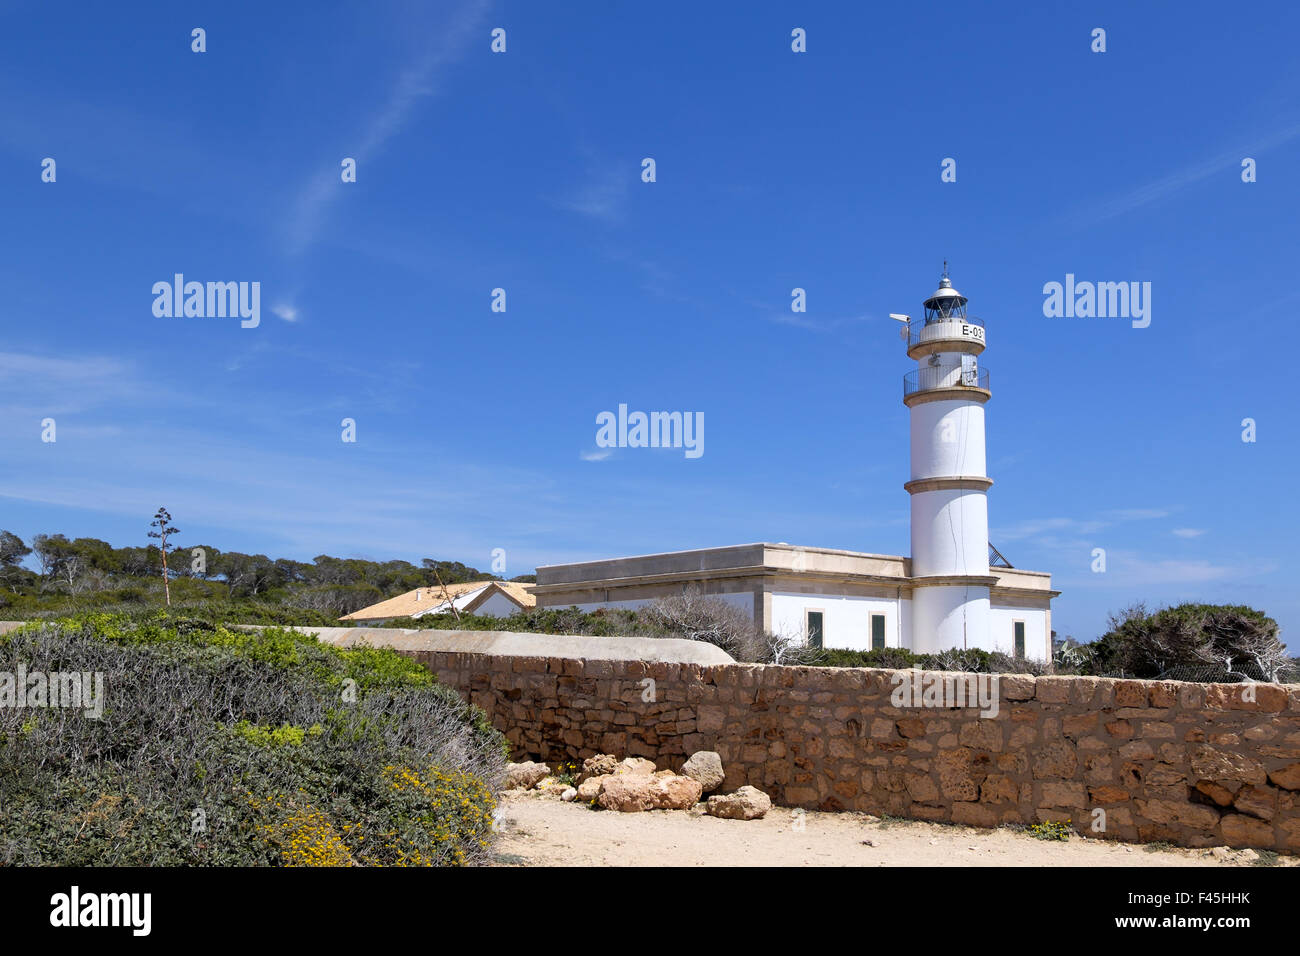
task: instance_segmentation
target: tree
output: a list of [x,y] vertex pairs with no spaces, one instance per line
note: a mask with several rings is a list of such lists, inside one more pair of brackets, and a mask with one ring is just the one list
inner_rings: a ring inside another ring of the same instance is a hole
[[[1188,603],[1150,613],[1140,604],[1111,615],[1107,632],[1093,646],[1090,667],[1093,673],[1129,675],[1140,678],[1154,678],[1185,669],[1220,680],[1237,679],[1275,681],[1292,665],[1279,638],[1277,622],[1250,607]],[[1193,676],[1181,679],[1208,679]]]
[[227,551],[220,554],[215,570],[225,578],[229,598],[244,594],[255,597],[261,592],[274,586],[281,577],[281,572],[265,554],[252,555],[233,551]]
[[714,644],[739,661],[764,661],[774,649],[768,646],[761,628],[740,608],[718,597],[702,595],[698,588],[692,586],[680,595],[656,599],[641,610],[640,617],[651,629],[667,637],[679,637]]
[[32,552],[18,536],[8,531],[0,531],[0,581],[15,591],[23,573],[20,567],[22,560]]
[[233,598],[250,577],[252,562],[251,556],[240,552],[232,551],[223,551],[210,566],[223,577],[227,586],[227,597]]
[[442,594],[444,600],[458,622],[460,621],[460,613],[458,608],[456,607],[454,598],[449,592],[446,585],[441,578],[437,566],[433,565],[431,569],[438,581]]
[[109,543],[100,539],[83,537],[72,540],[71,548],[82,561],[86,568],[109,572],[120,571],[120,565],[112,547]]
[[[183,563],[174,573],[196,579],[207,580],[217,574],[220,561],[221,550],[209,545],[193,545],[182,548],[177,546],[177,552],[184,550],[190,559],[188,566]],[[201,552],[202,561],[196,563],[195,551]]]
[[311,566],[302,562],[284,558],[274,560],[274,568],[281,583],[288,584],[296,584],[307,581]]
[[17,535],[6,530],[0,532],[0,566],[8,567],[17,566],[31,551]]
[[52,535],[38,534],[33,538],[32,550],[39,562],[43,591],[48,582],[62,578],[72,584],[81,567],[72,543],[62,533]]
[[426,558],[421,562],[426,574],[426,582],[430,584],[437,583],[441,585],[450,584],[494,580],[496,576],[467,566],[460,562],[442,561]]
[[824,656],[823,650],[809,644],[801,633],[788,632],[784,633],[763,632],[755,630],[759,635],[762,654],[757,662],[791,666],[819,664]]
[[179,529],[171,525],[171,516],[164,507],[160,507],[149,525],[157,530],[149,531],[148,536],[159,540],[159,549],[161,553],[161,563],[167,604],[170,608],[169,574],[167,565],[168,539],[170,535],[179,533]]

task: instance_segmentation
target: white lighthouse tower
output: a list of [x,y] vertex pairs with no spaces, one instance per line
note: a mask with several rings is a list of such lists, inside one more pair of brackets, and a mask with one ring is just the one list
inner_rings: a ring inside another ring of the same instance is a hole
[[912,651],[924,653],[960,647],[994,650],[990,630],[990,587],[998,580],[990,575],[987,494],[992,482],[986,475],[984,404],[991,398],[987,371],[979,367],[978,358],[986,344],[983,322],[966,314],[967,299],[951,286],[946,265],[938,288],[924,303],[924,318],[908,320],[907,353],[918,365],[904,377],[904,403],[910,410],[911,470],[905,487],[911,497]]

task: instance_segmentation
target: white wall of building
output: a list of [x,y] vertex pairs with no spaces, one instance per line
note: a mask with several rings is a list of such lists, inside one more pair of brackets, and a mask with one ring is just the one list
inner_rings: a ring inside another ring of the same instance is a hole
[[[990,606],[986,589],[958,587],[933,587],[912,592],[920,600],[787,592],[771,593],[772,628],[775,633],[801,638],[805,632],[805,612],[810,609],[823,611],[823,643],[826,648],[862,650],[871,649],[870,615],[884,614],[886,647],[903,647],[922,653],[953,647],[967,646],[1012,654],[1014,649],[1014,621],[1025,621],[1027,656],[1036,660],[1051,657],[1047,610]],[[578,609],[588,612],[603,608],[637,609],[651,602],[652,598],[580,604]],[[507,617],[518,609],[499,594],[486,603],[481,612]],[[734,605],[752,617],[754,602],[752,593],[714,595]]]
[[777,635],[801,638],[805,636],[806,611],[811,610],[823,611],[823,646],[827,648],[865,650],[871,649],[871,614],[885,615],[885,642],[888,647],[906,646],[900,643],[900,623],[901,605],[909,605],[910,601],[886,598],[779,592],[773,592],[771,596],[772,629]]
[[994,649],[1010,654],[1014,651],[1014,622],[1020,620],[1025,622],[1026,641],[1025,652],[1027,658],[1042,660],[1051,659],[1048,613],[1045,609],[1017,608],[993,606],[990,611],[990,636]]
[[482,604],[474,613],[480,615],[499,617],[508,617],[520,611],[519,606],[498,591]]

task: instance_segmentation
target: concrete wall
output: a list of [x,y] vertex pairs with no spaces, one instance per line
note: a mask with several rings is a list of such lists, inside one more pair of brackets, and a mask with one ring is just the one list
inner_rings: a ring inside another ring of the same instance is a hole
[[[1209,685],[1091,678],[1004,676],[999,679],[996,716],[981,717],[977,708],[894,707],[895,675],[920,672],[517,657],[407,649],[442,679],[484,709],[513,742],[517,758],[578,759],[600,752],[648,757],[675,770],[695,750],[717,750],[724,760],[728,790],[748,783],[767,791],[778,804],[833,810],[846,809],[984,826],[1013,822],[1064,821],[1091,837],[1170,842],[1188,846],[1232,845],[1300,852],[1300,686],[1254,685],[1248,700],[1244,685]],[[1105,830],[1093,831],[1094,809],[1105,810]]]
[[[734,662],[729,654],[714,645],[688,639],[554,635],[529,632],[349,627],[297,627],[298,632],[314,635],[320,641],[339,647],[371,646],[389,648],[427,662],[430,653],[455,653],[484,657],[507,671],[511,669],[510,658],[527,657],[535,660],[541,655],[590,661],[608,661],[661,662],[679,664],[714,665]],[[260,625],[233,625],[248,630],[266,629]]]

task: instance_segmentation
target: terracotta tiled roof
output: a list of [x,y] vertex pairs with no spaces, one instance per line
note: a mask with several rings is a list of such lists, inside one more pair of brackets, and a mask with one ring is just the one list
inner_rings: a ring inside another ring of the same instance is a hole
[[494,591],[501,591],[523,609],[533,609],[536,605],[536,599],[531,590],[533,585],[525,583],[496,581],[491,583],[494,587],[474,599],[466,608],[471,613],[489,599]]
[[340,620],[373,620],[417,615],[445,603],[448,594],[454,601],[474,592],[483,592],[472,599],[461,609],[467,613],[472,613],[495,593],[503,593],[522,608],[530,609],[536,606],[536,600],[531,593],[531,585],[513,582],[489,581],[477,581],[445,585],[445,589],[439,586],[422,587],[388,599],[344,616]]

